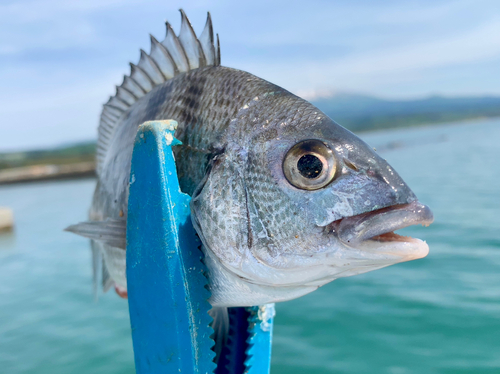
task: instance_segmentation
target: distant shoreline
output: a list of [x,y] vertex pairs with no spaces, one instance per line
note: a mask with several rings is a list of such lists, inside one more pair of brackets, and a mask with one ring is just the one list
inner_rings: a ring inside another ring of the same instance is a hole
[[27,183],[37,181],[57,180],[90,177],[95,177],[95,162],[78,162],[78,163],[59,165],[36,165],[0,170],[0,185],[4,185],[22,183]]
[[[400,130],[420,128],[424,128],[440,126],[456,125],[460,125],[469,122],[479,122],[500,120],[500,116],[486,117],[488,116],[480,116],[473,118],[465,118],[456,120],[448,121],[431,122],[425,123],[410,124],[406,126],[401,126],[385,127],[369,129],[353,130],[348,130],[357,134],[363,134],[394,130]],[[343,126],[340,122],[339,125]]]

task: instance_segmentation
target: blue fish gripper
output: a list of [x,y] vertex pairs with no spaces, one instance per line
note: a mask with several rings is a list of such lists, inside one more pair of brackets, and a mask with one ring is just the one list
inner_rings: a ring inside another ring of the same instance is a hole
[[201,246],[191,222],[189,205],[190,197],[180,191],[172,150],[172,146],[182,144],[173,136],[178,123],[172,120],[146,122],[139,127],[134,144],[130,178],[127,226],[127,279],[130,317],[136,370],[138,374],[169,373],[262,374],[269,373],[274,309],[273,304],[253,307],[229,308],[229,336],[216,365],[215,360],[212,320],[208,313],[212,306],[207,301],[210,296]]

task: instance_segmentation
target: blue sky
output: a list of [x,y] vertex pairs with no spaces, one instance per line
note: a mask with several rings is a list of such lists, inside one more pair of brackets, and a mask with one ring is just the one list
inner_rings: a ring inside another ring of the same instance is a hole
[[364,93],[381,97],[406,99],[438,94],[452,96],[475,95],[500,95],[500,0],[430,1],[356,1],[272,1],[254,0],[250,2],[222,1],[94,0],[77,1],[59,0],[2,0],[0,6],[0,151],[43,147],[95,138],[101,106],[128,72],[128,61],[138,62],[140,47],[149,52],[149,32],[161,40],[165,34],[164,22],[167,18],[178,32],[180,23],[179,7],[186,11],[197,33],[203,29],[207,10],[211,12],[215,30],[220,36],[223,65],[248,71],[307,98],[338,92]]

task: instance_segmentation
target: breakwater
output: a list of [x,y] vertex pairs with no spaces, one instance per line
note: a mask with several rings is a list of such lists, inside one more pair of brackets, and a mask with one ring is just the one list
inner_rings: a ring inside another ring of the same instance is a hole
[[95,176],[95,162],[78,162],[78,163],[55,165],[36,165],[0,170],[0,185],[18,183],[38,181],[85,177]]

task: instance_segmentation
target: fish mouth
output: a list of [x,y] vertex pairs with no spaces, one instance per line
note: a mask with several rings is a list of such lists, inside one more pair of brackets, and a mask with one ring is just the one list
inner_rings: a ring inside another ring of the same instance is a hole
[[424,226],[430,225],[434,220],[432,212],[429,207],[417,201],[408,204],[396,205],[391,206],[354,216],[340,219],[333,222],[327,225],[327,230],[336,236],[345,246],[368,252],[383,254],[392,255],[404,258],[403,261],[425,257],[428,253],[428,247],[426,243],[420,239],[398,235],[394,231],[410,226],[420,224]]

